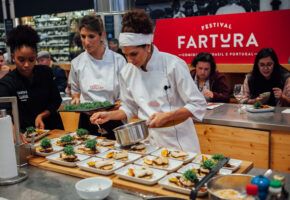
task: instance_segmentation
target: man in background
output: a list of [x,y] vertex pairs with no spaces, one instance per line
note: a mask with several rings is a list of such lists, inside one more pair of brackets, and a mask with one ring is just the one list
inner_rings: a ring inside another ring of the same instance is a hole
[[114,38],[113,38],[108,41],[108,45],[109,49],[115,52],[120,54],[126,59],[123,53],[122,52],[122,51],[119,47],[119,43],[118,39]]
[[46,65],[50,67],[52,67],[51,68],[53,72],[54,77],[54,81],[57,86],[58,90],[61,92],[65,92],[65,89],[67,85],[67,78],[65,72],[60,66],[56,65],[54,65],[52,60],[51,57],[50,53],[47,51],[39,51],[37,55],[37,60],[38,64],[42,65]]

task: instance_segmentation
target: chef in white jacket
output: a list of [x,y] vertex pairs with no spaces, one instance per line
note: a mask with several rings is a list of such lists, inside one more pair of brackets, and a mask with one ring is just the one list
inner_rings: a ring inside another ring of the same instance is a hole
[[179,58],[173,55],[159,51],[152,43],[152,38],[153,26],[151,20],[143,10],[134,10],[124,14],[122,25],[122,33],[120,34],[119,41],[123,52],[127,58],[128,63],[121,71],[120,77],[121,99],[122,105],[119,110],[107,112],[99,112],[92,115],[91,120],[92,123],[103,123],[112,120],[120,120],[129,119],[133,116],[138,116],[138,118],[147,120],[149,125],[149,139],[151,144],[159,146],[200,153],[200,148],[198,138],[194,126],[192,118],[202,121],[206,108],[206,102],[203,96],[198,89],[191,77],[187,66],[185,62]]
[[[118,75],[126,62],[123,56],[112,51],[107,48],[104,43],[105,37],[103,23],[100,17],[93,15],[86,15],[80,21],[79,28],[82,44],[86,51],[80,54],[79,56],[72,60],[70,73],[69,76],[69,83],[71,87],[72,98],[72,104],[77,104],[86,102],[101,101],[110,101],[113,105],[119,98],[120,91]],[[91,134],[97,134],[98,127],[90,123],[89,117],[87,114],[81,113],[80,119],[79,128],[85,128],[89,130]],[[110,134],[106,135],[110,140],[115,138],[112,129],[118,126],[122,125],[121,120],[107,123],[101,126]]]

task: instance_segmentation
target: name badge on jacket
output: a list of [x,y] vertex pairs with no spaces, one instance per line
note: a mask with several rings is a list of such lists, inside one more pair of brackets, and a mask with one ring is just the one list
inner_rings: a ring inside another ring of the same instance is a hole
[[27,90],[22,90],[24,91],[17,91],[17,95],[19,100],[23,102],[26,102],[28,99],[29,98]]

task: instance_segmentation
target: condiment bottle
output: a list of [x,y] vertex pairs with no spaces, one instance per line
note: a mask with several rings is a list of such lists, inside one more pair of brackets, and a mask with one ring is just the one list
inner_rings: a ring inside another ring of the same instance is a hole
[[260,200],[266,200],[268,192],[268,189],[270,182],[268,178],[262,175],[257,175],[259,176],[255,176],[252,180],[251,183],[257,185],[258,187],[258,196]]
[[258,186],[254,184],[248,184],[247,186],[246,184],[246,189],[247,195],[244,199],[243,197],[243,200],[259,200],[258,193]]
[[282,190],[281,194],[282,198],[287,199],[288,199],[289,193],[285,188],[285,177],[281,175],[274,175],[273,178],[274,180],[278,180],[281,181],[282,186]]
[[270,200],[281,200],[282,185],[281,181],[277,180],[271,180],[269,188],[269,194],[267,199]]

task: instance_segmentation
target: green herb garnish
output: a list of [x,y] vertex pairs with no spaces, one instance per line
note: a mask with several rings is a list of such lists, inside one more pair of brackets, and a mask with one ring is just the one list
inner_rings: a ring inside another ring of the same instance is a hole
[[64,110],[66,111],[83,110],[96,109],[103,108],[111,106],[113,106],[113,104],[112,103],[108,101],[101,102],[95,101],[97,102],[89,102],[81,103],[77,105],[65,105]]
[[85,147],[91,149],[91,150],[95,150],[96,149],[96,145],[97,143],[95,139],[90,139],[92,140],[87,140],[85,144]]
[[64,148],[64,153],[67,155],[75,155],[75,152],[73,146],[69,145],[65,147]]
[[224,155],[222,154],[214,154],[212,157],[213,160],[218,161],[223,159],[224,157]]
[[61,138],[61,142],[64,143],[68,143],[73,141],[73,137],[70,135],[66,135],[62,137]]
[[89,134],[89,131],[85,129],[81,128],[80,128],[76,130],[76,134],[80,137],[84,136]]
[[29,134],[31,134],[35,132],[35,130],[36,132],[35,127],[31,126],[32,127],[27,127],[26,129],[26,133]]
[[205,160],[203,163],[202,161],[201,167],[205,169],[211,170],[212,169],[216,166],[216,162],[212,159],[209,159]]
[[47,138],[45,138],[41,140],[40,146],[45,149],[48,148],[52,147],[51,146],[51,141]]
[[195,182],[198,180],[197,177],[196,173],[192,170],[190,169],[187,170],[182,174],[185,179],[190,181],[194,183]]
[[260,101],[256,101],[253,106],[256,110],[257,109],[261,108],[262,104]]

